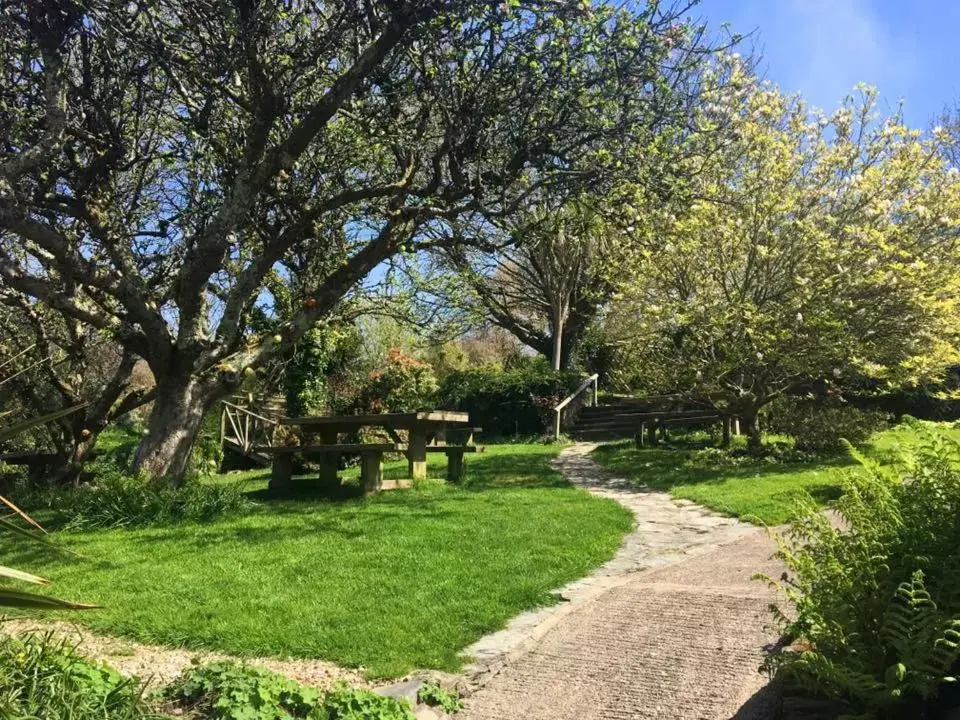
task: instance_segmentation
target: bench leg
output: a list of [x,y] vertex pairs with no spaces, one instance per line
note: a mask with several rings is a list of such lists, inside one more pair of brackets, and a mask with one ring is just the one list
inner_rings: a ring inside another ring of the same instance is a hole
[[[335,453],[325,453],[318,456],[317,462],[319,466],[318,482],[321,487],[332,488],[340,485],[338,474],[339,466],[339,455]],[[320,443],[325,444],[337,444],[337,433],[325,430],[317,435]]]
[[382,453],[371,453],[363,453],[361,460],[361,481],[365,494],[377,493],[381,490],[383,475],[383,466]]
[[452,483],[458,483],[462,480],[464,472],[464,452],[451,451],[447,453],[448,464],[447,471],[447,480]]
[[415,479],[421,479],[426,477],[427,473],[426,448],[427,441],[425,429],[414,427],[410,432],[408,451],[408,473],[410,478]]
[[268,489],[272,491],[282,490],[287,488],[291,485],[292,477],[292,465],[293,459],[290,454],[282,453],[273,456],[271,478],[268,485]]

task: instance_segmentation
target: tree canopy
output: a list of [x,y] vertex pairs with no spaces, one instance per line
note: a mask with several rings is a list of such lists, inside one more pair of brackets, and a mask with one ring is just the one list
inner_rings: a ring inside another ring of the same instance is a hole
[[[158,382],[152,416],[135,464],[151,474],[181,477],[204,409],[234,388],[243,368],[257,366],[313,328],[378,264],[400,252],[434,246],[426,228],[470,214],[504,216],[534,191],[601,185],[609,176],[623,147],[644,143],[684,100],[684,76],[703,57],[702,33],[680,21],[684,6],[669,8],[653,3],[641,10],[543,0],[512,0],[498,4],[473,0],[220,1],[22,0],[7,4],[0,18],[0,46],[4,60],[0,92],[0,271],[4,284],[108,336],[149,364]],[[272,337],[257,337],[248,330],[251,312],[271,305],[268,279],[290,273],[288,261],[308,250],[315,259],[312,285],[286,326]]]
[[611,319],[629,339],[627,355],[651,386],[674,389],[745,419],[754,431],[757,411],[780,394],[816,379],[830,380],[855,374],[913,383],[957,361],[960,284],[956,241],[960,226],[960,180],[942,158],[943,132],[929,139],[904,125],[898,113],[880,118],[872,90],[863,89],[829,117],[809,110],[803,102],[745,75],[731,85],[742,88],[727,102],[703,106],[699,122],[709,129],[722,121],[730,130],[718,136],[690,136],[701,149],[688,155],[697,166],[682,203],[653,216],[637,267],[636,284]]

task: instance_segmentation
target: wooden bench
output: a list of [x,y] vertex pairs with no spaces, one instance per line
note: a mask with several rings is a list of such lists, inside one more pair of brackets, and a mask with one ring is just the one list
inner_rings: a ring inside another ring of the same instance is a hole
[[640,427],[635,439],[636,445],[641,448],[646,440],[652,445],[658,444],[657,430],[660,429],[661,439],[666,439],[667,427],[675,425],[685,426],[717,422],[722,420],[720,415],[703,411],[676,411],[678,412],[649,413],[649,418],[640,423]]
[[[383,478],[383,455],[387,452],[398,452],[404,449],[396,443],[384,444],[361,444],[319,444],[304,446],[258,447],[256,451],[272,456],[272,471],[269,486],[270,490],[278,490],[289,486],[292,480],[293,468],[293,459],[294,455],[315,456],[323,456],[333,467],[333,476],[336,477],[336,464],[342,455],[355,454],[361,456],[361,483],[365,493],[374,493],[380,490]],[[329,476],[321,472],[321,477]]]
[[431,445],[426,447],[426,453],[445,453],[448,459],[447,472],[447,481],[457,483],[462,479],[464,470],[464,454],[482,452],[484,448],[474,445]]

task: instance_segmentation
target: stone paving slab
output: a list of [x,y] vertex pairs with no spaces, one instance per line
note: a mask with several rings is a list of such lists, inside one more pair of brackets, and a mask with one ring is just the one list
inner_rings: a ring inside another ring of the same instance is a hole
[[461,716],[465,720],[580,720],[628,718],[731,718],[757,720],[767,717],[770,704],[763,691],[765,680],[757,671],[765,646],[777,637],[770,627],[767,606],[774,596],[767,586],[750,578],[758,569],[777,576],[780,567],[769,559],[775,547],[765,531],[730,518],[719,516],[691,503],[674,501],[666,493],[637,489],[607,473],[587,456],[593,445],[576,445],[561,453],[556,465],[574,483],[624,504],[637,516],[637,528],[626,538],[617,556],[590,576],[559,591],[572,602],[526,614],[512,621],[505,630],[486,637],[466,651],[475,656],[472,693]]

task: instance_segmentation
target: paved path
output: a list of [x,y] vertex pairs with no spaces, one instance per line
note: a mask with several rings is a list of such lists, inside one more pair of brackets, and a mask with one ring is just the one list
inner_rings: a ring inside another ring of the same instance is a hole
[[721,517],[693,504],[673,500],[666,493],[637,489],[605,472],[587,454],[595,446],[580,444],[563,451],[556,466],[574,483],[588,488],[592,493],[616,499],[634,512],[638,526],[626,539],[616,557],[593,574],[558,591],[571,602],[517,617],[505,630],[483,639],[466,651],[478,660],[471,669],[477,690],[469,698],[461,720],[609,720],[622,718],[759,720],[768,714],[763,678],[757,671],[764,645],[774,641],[766,608],[773,595],[763,584],[750,578],[757,570],[779,575],[778,565],[769,559],[774,547],[764,531],[736,520]]

